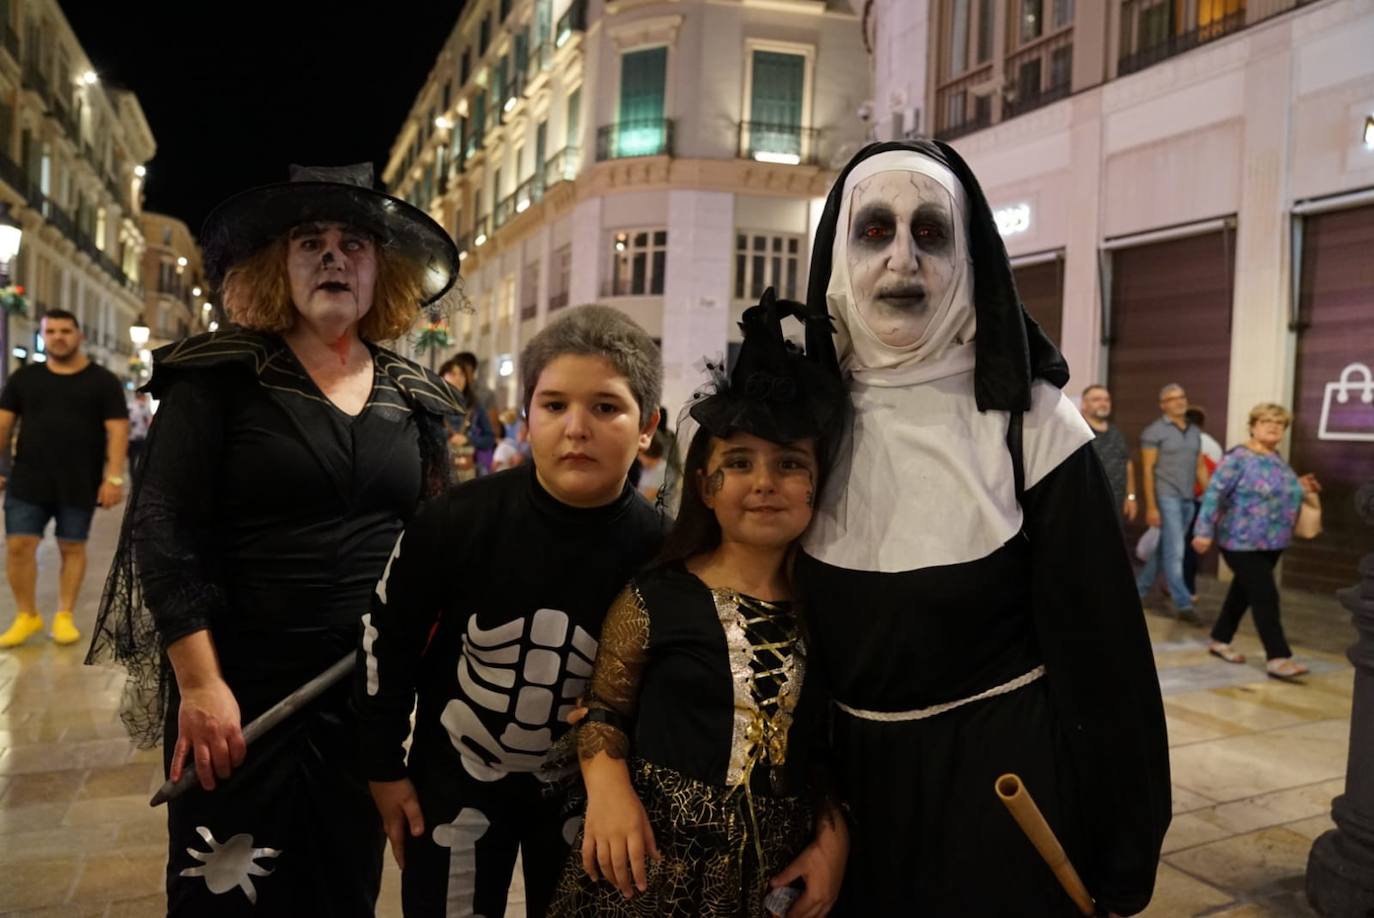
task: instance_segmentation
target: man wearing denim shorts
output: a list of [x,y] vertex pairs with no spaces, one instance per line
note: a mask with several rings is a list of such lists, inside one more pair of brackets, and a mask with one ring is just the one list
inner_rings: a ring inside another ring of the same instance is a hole
[[17,420],[20,432],[11,476],[0,479],[4,493],[7,559],[6,571],[17,609],[16,619],[0,637],[0,648],[16,647],[43,629],[43,620],[36,608],[36,551],[49,521],[53,519],[60,555],[59,602],[50,634],[57,644],[73,644],[81,637],[71,618],[86,565],[85,545],[95,507],[113,508],[122,498],[129,422],[121,383],[112,373],[93,363],[81,351],[82,335],[76,317],[67,311],[49,310],[40,321],[47,361],[26,366],[15,372],[0,394],[0,454],[6,453]]
[[1186,392],[1179,384],[1169,384],[1160,391],[1161,417],[1145,428],[1141,435],[1142,479],[1148,525],[1161,529],[1158,544],[1137,580],[1137,589],[1143,600],[1162,571],[1179,618],[1193,624],[1201,623],[1183,578],[1184,539],[1194,513],[1194,484],[1206,487],[1210,475],[1201,459],[1200,430],[1185,417],[1188,406]]

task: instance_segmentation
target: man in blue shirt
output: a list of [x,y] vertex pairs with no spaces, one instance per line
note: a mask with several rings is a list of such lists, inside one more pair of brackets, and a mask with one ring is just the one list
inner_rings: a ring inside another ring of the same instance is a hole
[[1160,539],[1136,582],[1142,600],[1161,573],[1161,567],[1179,618],[1193,624],[1201,624],[1183,577],[1184,539],[1194,513],[1194,484],[1199,482],[1204,489],[1210,476],[1201,456],[1200,430],[1187,420],[1188,399],[1183,387],[1173,382],[1160,391],[1161,417],[1147,426],[1141,435],[1142,470],[1147,524],[1160,529]]

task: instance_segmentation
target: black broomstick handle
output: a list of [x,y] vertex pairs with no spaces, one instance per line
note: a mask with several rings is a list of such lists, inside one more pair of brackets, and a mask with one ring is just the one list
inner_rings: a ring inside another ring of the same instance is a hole
[[[355,655],[351,652],[325,671],[307,682],[274,705],[246,726],[243,732],[244,744],[249,747],[264,734],[301,709],[350,674],[354,667]],[[180,796],[197,783],[195,762],[187,766],[178,782],[166,781],[150,800],[150,806],[154,807]]]

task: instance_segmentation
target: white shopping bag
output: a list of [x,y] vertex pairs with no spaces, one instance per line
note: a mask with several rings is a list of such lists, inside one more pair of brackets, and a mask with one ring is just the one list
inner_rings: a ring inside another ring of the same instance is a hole
[[1354,362],[1343,368],[1338,381],[1326,383],[1318,435],[1320,440],[1341,441],[1374,441],[1374,372],[1364,363]]
[[1148,562],[1155,552],[1159,542],[1161,531],[1159,527],[1150,527],[1140,538],[1136,547],[1136,556],[1142,562]]

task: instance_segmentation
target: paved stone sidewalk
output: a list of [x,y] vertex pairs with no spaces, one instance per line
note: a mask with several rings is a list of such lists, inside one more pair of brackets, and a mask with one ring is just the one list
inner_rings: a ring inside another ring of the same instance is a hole
[[[1248,620],[1237,643],[1253,660],[1245,666],[1230,666],[1206,655],[1204,630],[1182,625],[1155,610],[1148,617],[1169,719],[1175,815],[1149,916],[1283,916],[1311,914],[1301,895],[1307,853],[1313,839],[1329,826],[1329,800],[1343,788],[1353,672],[1342,654],[1354,632],[1331,598],[1286,594],[1285,619],[1293,643],[1314,672],[1301,686],[1266,679],[1256,638]],[[86,642],[64,649],[38,638],[19,650],[0,653],[0,915],[155,916],[164,914],[161,890],[166,856],[162,811],[148,808],[148,797],[161,780],[160,753],[130,748],[115,714],[123,677],[118,672],[81,666]],[[118,526],[117,515],[101,512],[93,530],[89,580],[75,620],[87,634]],[[50,540],[40,552],[40,607],[50,615],[55,593],[57,554]],[[399,916],[398,874],[389,859],[378,915]],[[1205,612],[1218,606],[1221,586],[1207,581],[1200,607]],[[7,626],[14,612],[8,589],[0,586],[0,627]],[[508,915],[524,915],[518,879]]]

